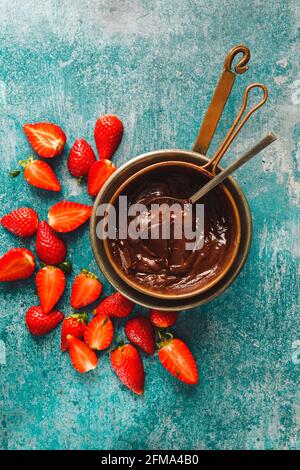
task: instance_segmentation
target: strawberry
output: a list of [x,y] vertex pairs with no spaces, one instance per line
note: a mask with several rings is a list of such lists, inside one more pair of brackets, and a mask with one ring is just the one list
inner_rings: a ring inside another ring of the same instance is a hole
[[45,158],[51,158],[61,154],[63,151],[66,141],[66,136],[60,127],[52,123],[44,122],[32,124],[26,124],[22,127],[31,145],[38,155]]
[[39,160],[34,160],[32,156],[28,160],[20,161],[20,165],[24,167],[24,176],[28,183],[38,188],[58,192],[61,190],[61,186],[54,172],[50,166],[46,162]]
[[22,207],[11,212],[5,215],[1,219],[1,225],[14,234],[21,237],[28,237],[32,236],[36,232],[38,225],[38,216],[36,212],[32,209],[27,207]]
[[138,351],[133,345],[129,344],[125,344],[118,347],[110,353],[110,359],[112,367],[120,379],[128,388],[134,392],[139,395],[143,394],[144,388],[144,369],[142,361],[140,355]]
[[152,324],[156,327],[161,328],[167,328],[172,326],[176,323],[178,315],[176,311],[166,311],[156,310],[152,309],[154,310],[150,310],[150,320]]
[[46,334],[53,330],[64,318],[62,313],[58,310],[54,310],[47,314],[45,314],[40,306],[34,306],[29,308],[26,314],[26,322],[28,329],[30,333],[37,336],[41,336]]
[[71,308],[78,309],[87,305],[97,300],[100,295],[102,291],[102,285],[96,275],[90,272],[84,269],[76,277],[73,284],[71,294]]
[[108,160],[99,160],[92,164],[89,172],[88,179],[88,193],[92,196],[96,196],[104,184],[108,179],[116,170],[116,168],[114,164]]
[[68,159],[68,167],[69,171],[72,176],[80,178],[88,175],[91,165],[96,161],[96,157],[94,152],[92,148],[87,141],[82,138],[77,138],[74,143],[70,151]]
[[86,328],[84,335],[84,341],[90,348],[98,350],[103,350],[109,347],[113,341],[114,331],[113,324],[110,318],[106,315],[100,314],[93,318]]
[[120,293],[116,292],[103,300],[94,310],[93,313],[95,315],[102,313],[112,317],[124,318],[128,316],[132,311],[134,307],[134,303],[130,300],[125,297]]
[[98,361],[98,359],[94,351],[89,348],[84,342],[77,338],[72,335],[67,335],[66,339],[68,342],[68,347],[71,360],[74,367],[78,372],[83,373],[87,372],[96,368]]
[[55,233],[52,228],[48,225],[46,221],[39,222],[36,240],[36,250],[37,254],[41,261],[45,263],[45,264],[54,265],[58,264],[64,261],[67,251],[66,247],[64,243]]
[[95,141],[99,156],[102,159],[110,159],[118,147],[121,141],[123,133],[123,125],[120,119],[115,115],[104,115],[99,117],[95,124],[94,135]]
[[83,338],[84,333],[86,328],[87,320],[87,313],[75,313],[65,318],[62,325],[61,336],[61,350],[65,352],[68,348],[69,344],[66,338],[68,334],[76,338],[80,339]]
[[38,272],[35,279],[37,291],[40,300],[40,304],[44,313],[46,314],[50,312],[56,304],[62,295],[64,291],[66,283],[66,279],[64,274],[62,270],[57,267],[51,266],[46,266],[41,269]]
[[34,256],[31,251],[24,248],[14,248],[5,253],[0,259],[0,282],[10,281],[28,278],[33,274],[35,267],[35,261]]
[[150,355],[154,354],[155,350],[155,331],[149,319],[140,315],[128,320],[125,327],[125,332],[128,339],[130,341],[135,345],[140,347],[144,352]]
[[50,226],[57,232],[69,232],[74,230],[84,223],[88,220],[91,214],[92,210],[92,206],[90,206],[74,202],[68,201],[61,201],[51,207],[48,213],[48,221]]
[[188,384],[198,384],[198,372],[195,360],[190,350],[182,340],[175,339],[169,334],[170,337],[162,341],[159,346],[160,348],[158,353],[159,359],[163,366],[173,375],[180,380]]

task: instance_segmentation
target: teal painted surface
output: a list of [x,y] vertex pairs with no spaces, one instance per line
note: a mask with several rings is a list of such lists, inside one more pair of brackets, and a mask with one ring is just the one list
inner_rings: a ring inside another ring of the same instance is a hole
[[[110,368],[107,356],[101,356],[97,370],[84,376],[77,374],[71,367],[68,356],[59,352],[59,329],[45,338],[33,339],[24,328],[24,316],[27,308],[36,302],[32,280],[1,286],[0,321],[1,425],[0,443],[2,449],[241,449],[299,448],[300,399],[299,394],[299,287],[299,114],[300,92],[299,65],[299,10],[296,0],[241,1],[133,0],[88,1],[76,0],[29,1],[2,0],[0,5],[1,39],[0,62],[0,118],[1,214],[25,204],[37,207],[41,218],[46,217],[48,207],[63,197],[82,202],[89,202],[85,187],[79,187],[67,173],[66,158],[69,147],[77,136],[83,136],[93,143],[93,126],[98,115],[107,112],[119,113],[125,124],[124,139],[113,160],[118,166],[140,153],[154,149],[174,147],[187,149],[191,147],[219,76],[225,55],[234,44],[244,42],[253,52],[249,72],[237,79],[234,91],[216,135],[211,153],[224,134],[240,104],[243,87],[253,81],[261,81],[269,87],[270,97],[268,104],[247,126],[227,157],[228,162],[270,129],[279,135],[278,142],[240,172],[238,178],[251,206],[254,223],[254,237],[250,256],[244,270],[232,287],[218,299],[204,307],[181,313],[175,332],[191,346],[200,367],[200,385],[191,389],[165,373],[156,357],[145,358],[146,388],[144,397],[135,397],[123,387]],[[68,135],[68,145],[64,155],[54,163],[64,187],[63,195],[55,196],[29,187],[22,178],[10,179],[6,173],[32,152],[21,130],[22,123],[47,119],[60,124]],[[75,266],[74,275],[82,266],[98,272],[89,244],[88,226],[66,237],[70,256]],[[1,230],[1,253],[14,246],[34,247],[34,240],[24,243]],[[59,306],[68,313],[69,288]],[[104,293],[109,294],[113,289],[106,283]]]

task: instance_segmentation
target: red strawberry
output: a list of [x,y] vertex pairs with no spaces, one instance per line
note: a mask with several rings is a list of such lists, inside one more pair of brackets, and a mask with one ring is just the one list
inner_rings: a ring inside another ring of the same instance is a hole
[[130,341],[135,345],[140,347],[145,353],[152,355],[155,351],[155,331],[149,319],[145,317],[140,315],[128,320],[125,327],[125,332],[128,339]]
[[41,306],[44,313],[49,313],[53,308],[56,304],[62,295],[64,291],[66,283],[66,279],[64,274],[62,270],[56,267],[52,266],[46,266],[39,270],[36,276],[36,285],[37,291],[40,301]]
[[166,311],[156,310],[152,309],[154,310],[150,310],[150,320],[152,324],[156,327],[161,328],[167,328],[172,326],[176,323],[178,315],[176,311]]
[[95,124],[94,135],[95,141],[99,156],[102,159],[110,159],[118,147],[121,141],[123,133],[123,125],[120,119],[115,115],[104,115],[99,117]]
[[22,127],[31,145],[38,155],[42,157],[49,158],[62,154],[66,141],[66,136],[60,127],[52,123],[43,122],[41,123],[30,124],[26,124]]
[[172,338],[170,334],[171,338],[164,340],[160,343],[160,347],[158,355],[161,362],[164,367],[173,375],[180,380],[188,384],[198,384],[198,372],[196,363],[194,358],[190,350],[182,340]]
[[61,201],[51,207],[48,213],[48,217],[49,225],[57,232],[68,232],[72,231],[76,229],[88,220],[91,214],[92,210],[92,206],[90,206],[74,202],[68,201]]
[[27,207],[24,207],[14,210],[1,218],[1,225],[14,234],[21,237],[29,237],[33,235],[36,231],[38,226],[38,216],[36,212],[32,209]]
[[19,162],[24,168],[24,176],[28,183],[36,187],[47,190],[58,192],[61,190],[61,186],[54,172],[50,166],[46,162],[39,160],[34,160],[32,156],[27,160]]
[[26,314],[26,323],[29,330],[31,334],[38,336],[44,335],[48,333],[56,327],[64,318],[62,313],[58,310],[54,310],[46,315],[40,306],[34,306],[29,308]]
[[74,367],[78,372],[83,373],[87,372],[96,368],[98,361],[98,359],[94,351],[89,348],[84,342],[77,338],[72,335],[67,335],[66,339],[67,339],[69,346],[68,348],[71,360]]
[[96,275],[90,272],[85,269],[83,269],[81,273],[77,275],[75,279],[72,287],[71,296],[71,308],[78,309],[87,305],[97,300],[100,295],[102,291],[102,285]]
[[143,394],[144,388],[144,369],[142,361],[140,355],[138,351],[133,345],[129,344],[125,344],[120,346],[116,349],[110,353],[110,357],[111,365],[121,381],[132,391],[139,395]]
[[47,264],[52,265],[56,265],[64,261],[67,251],[66,247],[63,241],[58,237],[50,226],[45,221],[41,221],[38,226],[37,236],[36,241],[36,250],[37,254],[41,261]]
[[106,315],[100,314],[92,319],[88,325],[85,331],[84,336],[84,341],[90,348],[98,350],[103,350],[109,347],[113,341],[114,331],[113,324],[110,318]]
[[71,175],[78,178],[83,177],[88,175],[91,165],[96,161],[96,157],[94,152],[92,148],[87,141],[82,138],[77,138],[74,143],[70,151],[68,159],[68,168]]
[[34,256],[31,251],[24,248],[15,248],[10,250],[6,253],[0,258],[0,282],[10,281],[28,278],[33,274],[35,267],[35,263]]
[[116,168],[114,164],[108,160],[99,160],[92,164],[89,172],[88,179],[88,193],[92,196],[96,196],[104,184],[108,179],[116,170]]
[[113,317],[123,318],[128,316],[132,311],[134,307],[134,303],[130,300],[125,297],[120,293],[116,292],[103,300],[94,310],[93,313],[95,315],[102,313],[107,315]]
[[68,348],[69,344],[66,338],[68,334],[76,338],[80,339],[83,338],[84,333],[86,328],[87,320],[87,313],[75,313],[65,318],[62,325],[61,336],[61,350],[65,352]]

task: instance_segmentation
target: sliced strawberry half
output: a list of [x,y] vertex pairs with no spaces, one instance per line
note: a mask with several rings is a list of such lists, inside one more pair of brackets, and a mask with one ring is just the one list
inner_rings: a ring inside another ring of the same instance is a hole
[[40,304],[44,313],[46,314],[50,312],[56,304],[62,295],[64,291],[66,284],[66,279],[64,274],[62,270],[56,267],[52,266],[46,266],[39,270],[36,276],[36,286],[38,295],[40,300]]
[[93,163],[90,169],[88,177],[88,191],[89,195],[93,196],[97,195],[99,191],[111,175],[116,171],[116,167],[110,160],[106,160],[102,159]]
[[196,363],[194,358],[191,352],[185,343],[181,340],[172,338],[172,334],[170,339],[165,339],[160,343],[159,347],[160,347],[158,355],[160,361],[165,368],[174,376],[180,380],[188,384],[198,384],[198,371]]
[[84,342],[77,338],[71,335],[67,335],[66,339],[67,339],[69,346],[69,352],[72,363],[74,367],[77,371],[81,373],[85,373],[96,368],[98,361],[98,359],[94,351],[87,346]]
[[34,160],[32,156],[27,160],[22,161],[18,162],[24,167],[24,177],[29,184],[38,188],[58,192],[61,190],[61,186],[54,172],[50,166],[46,162],[39,160]]
[[100,295],[102,291],[102,285],[96,275],[90,272],[84,269],[76,277],[73,284],[71,294],[71,308],[78,309],[87,305],[97,300]]
[[10,250],[6,253],[0,258],[0,281],[2,282],[18,280],[23,279],[30,277],[33,273],[35,268],[35,261],[34,256],[31,251],[24,248],[15,248]]
[[31,145],[37,154],[42,157],[47,158],[51,158],[60,155],[63,151],[66,141],[66,136],[60,127],[52,123],[44,122],[32,124],[26,124],[22,127]]
[[87,221],[90,217],[92,210],[92,206],[87,205],[69,201],[61,201],[51,207],[48,213],[48,221],[50,226],[57,232],[70,232],[76,229],[81,225]]
[[89,347],[93,349],[99,350],[103,350],[109,347],[113,341],[114,331],[113,323],[107,315],[102,315],[100,314],[92,319],[90,323],[87,326],[84,335],[84,340]]

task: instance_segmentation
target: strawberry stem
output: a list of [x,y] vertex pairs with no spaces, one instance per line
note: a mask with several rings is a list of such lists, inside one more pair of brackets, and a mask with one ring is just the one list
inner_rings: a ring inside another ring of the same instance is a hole
[[21,165],[24,169],[25,168],[35,161],[34,158],[34,156],[30,156],[29,158],[25,160],[21,160],[18,162],[20,166]]
[[58,267],[66,274],[70,274],[72,271],[72,265],[71,261],[67,260],[63,262],[58,264]]
[[81,273],[85,275],[87,277],[93,278],[94,279],[99,280],[97,276],[93,273],[89,271],[85,268],[84,267],[81,271]]
[[157,348],[160,349],[173,339],[173,334],[167,331],[163,331],[159,330],[157,331],[159,340],[156,345],[157,345]]
[[13,170],[9,172],[9,175],[14,178],[15,177],[16,177],[20,174],[20,170]]

